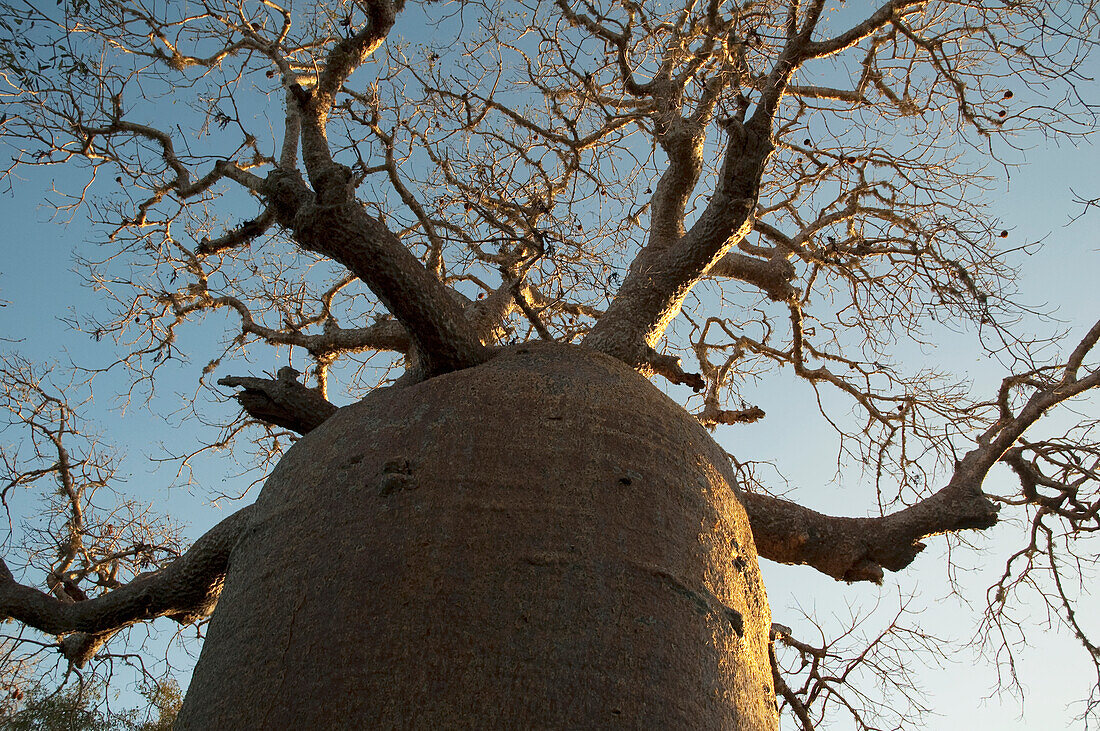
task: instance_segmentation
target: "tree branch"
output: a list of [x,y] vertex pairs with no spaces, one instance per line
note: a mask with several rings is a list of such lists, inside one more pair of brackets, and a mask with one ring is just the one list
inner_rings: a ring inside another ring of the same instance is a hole
[[[207,616],[213,611],[222,588],[231,550],[250,522],[251,505],[229,516],[196,541],[188,551],[162,570],[138,576],[128,584],[89,601],[65,603],[35,588],[19,584],[5,563],[0,559],[0,618],[12,618],[48,634],[65,635],[76,632],[92,636],[112,633],[132,623],[167,616],[181,623],[190,623]],[[86,659],[103,643],[104,637],[79,637],[62,644],[63,649],[72,660]]]
[[730,135],[717,189],[700,217],[688,232],[666,248],[647,247],[641,251],[611,304],[583,342],[590,347],[618,358],[636,368],[645,369],[646,348],[652,349],[681,308],[684,300],[694,284],[751,230],[761,176],[773,148],[769,128],[754,124],[744,125],[735,122],[728,127]]
[[275,221],[274,213],[268,208],[254,219],[250,220],[214,239],[203,238],[195,249],[195,253],[201,256],[216,254],[239,247],[245,246],[267,231]]
[[959,489],[953,483],[927,500],[888,516],[867,518],[829,516],[785,500],[755,493],[740,493],[740,498],[748,514],[758,552],[763,557],[780,563],[808,565],[837,580],[883,582],[884,570],[901,571],[926,547],[922,539],[949,531],[990,528],[997,520],[996,507],[979,492]]
[[883,5],[870,16],[858,24],[844,32],[832,38],[818,42],[808,41],[803,48],[803,52],[806,57],[818,58],[835,54],[851,47],[886,25],[904,11],[912,6],[921,4],[921,0],[892,0]]
[[294,233],[296,241],[304,248],[328,256],[344,265],[364,282],[408,331],[424,362],[425,372],[428,376],[472,366],[484,361],[488,353],[457,303],[442,282],[432,275],[385,225],[368,214],[353,196],[351,172],[342,166],[332,165],[334,178],[316,182],[320,189],[315,195],[294,172],[273,171],[264,184],[264,193],[275,207],[277,219]]
[[[885,568],[895,572],[907,566],[924,547],[924,538],[949,532],[992,527],[998,520],[998,508],[980,489],[992,465],[1003,460],[1016,469],[1025,483],[1031,475],[1012,449],[1024,432],[1052,407],[1100,385],[1100,367],[1077,377],[1087,355],[1100,339],[1100,321],[1087,332],[1064,365],[1062,379],[1037,388],[1014,416],[1003,406],[1002,418],[977,438],[977,446],[959,460],[948,483],[932,495],[893,514],[872,518],[831,517],[781,499],[746,492],[740,496],[747,510],[760,556],[783,563],[809,565],[838,580],[881,582]],[[1020,382],[1020,377],[1010,375],[1003,390]]]
[[731,251],[721,258],[708,270],[707,275],[735,279],[755,286],[764,291],[772,301],[785,301],[797,293],[791,282],[796,275],[794,265],[785,258],[777,257],[767,260],[745,255],[735,251]]
[[250,377],[229,376],[219,379],[218,385],[244,388],[235,395],[243,409],[253,418],[303,434],[318,426],[338,409],[317,391],[303,385],[297,381],[298,372],[289,366],[280,369],[275,380]]

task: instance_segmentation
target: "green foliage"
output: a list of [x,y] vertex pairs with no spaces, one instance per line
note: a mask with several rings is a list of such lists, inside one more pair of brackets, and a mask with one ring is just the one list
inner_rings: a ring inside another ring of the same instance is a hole
[[131,726],[136,731],[171,731],[175,718],[181,707],[183,700],[183,693],[177,682],[172,677],[141,690],[142,694],[150,704],[149,712],[156,711],[157,716],[155,720],[148,720]]
[[141,693],[149,703],[148,709],[130,709],[119,712],[112,712],[105,708],[105,688],[103,684],[89,683],[69,686],[54,690],[38,687],[28,690],[16,708],[0,709],[0,726],[6,731],[170,731],[182,702],[182,692],[175,680],[169,679],[143,688]]
[[94,685],[66,687],[55,691],[49,691],[41,687],[35,688],[28,692],[23,707],[5,718],[0,718],[0,724],[9,731],[111,731],[118,729],[98,707],[103,699],[103,687]]

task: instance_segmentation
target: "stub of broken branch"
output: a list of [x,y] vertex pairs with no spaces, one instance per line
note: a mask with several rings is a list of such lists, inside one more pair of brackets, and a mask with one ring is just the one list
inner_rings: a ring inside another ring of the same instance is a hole
[[754,423],[764,418],[766,414],[760,407],[755,405],[735,410],[725,410],[709,404],[698,417],[701,424],[708,427],[719,425],[748,424]]
[[286,366],[279,371],[276,379],[230,376],[219,379],[218,385],[243,388],[236,395],[237,400],[250,416],[265,423],[276,425],[300,433],[306,433],[319,425],[336,411],[337,407],[314,390],[303,385],[297,381],[298,372]]
[[672,355],[658,353],[650,347],[642,363],[643,367],[647,366],[652,369],[652,373],[662,376],[674,384],[687,385],[697,392],[704,390],[706,383],[701,374],[685,372],[682,367],[680,358]]
[[111,630],[106,632],[94,633],[77,632],[63,637],[59,643],[62,655],[74,666],[78,668],[84,667],[98,652],[110,638],[117,634],[118,630]]

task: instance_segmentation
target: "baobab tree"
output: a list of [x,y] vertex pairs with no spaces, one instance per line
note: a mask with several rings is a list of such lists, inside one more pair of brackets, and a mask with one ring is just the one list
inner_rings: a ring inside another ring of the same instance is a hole
[[[988,599],[994,623],[1018,584],[1049,575],[1051,603],[1097,663],[1100,657],[1062,582],[1078,571],[1058,551],[1097,527],[1095,420],[1078,413],[1061,436],[1028,436],[1043,415],[1097,387],[1100,322],[1055,347],[1015,326],[1027,310],[1015,298],[1017,242],[991,217],[984,195],[988,172],[1023,134],[1086,135],[1094,119],[1078,85],[1100,21],[1089,1],[972,2],[891,0],[869,10],[818,1],[421,3],[362,0],[310,4],[73,0],[55,8],[5,5],[3,138],[14,153],[7,180],[28,166],[63,166],[60,209],[85,212],[103,236],[79,264],[106,304],[76,324],[113,345],[136,393],[155,384],[165,364],[184,357],[176,335],[199,320],[225,335],[198,375],[204,387],[234,391],[244,413],[193,408],[206,423],[226,417],[216,448],[250,442],[255,467],[274,465],[259,495],[182,551],[174,529],[132,504],[123,512],[91,511],[92,493],[110,481],[110,459],[74,425],[73,406],[27,362],[6,361],[7,408],[40,450],[25,462],[9,460],[10,486],[55,480],[60,486],[37,560],[43,591],[3,569],[0,614],[57,638],[56,648],[76,666],[89,662],[125,628],[160,617],[210,623],[177,728],[390,726],[776,728],[780,705],[808,729],[834,687],[820,670],[826,654],[772,624],[757,558],[814,568],[839,583],[882,582],[907,568],[932,537],[989,529],[1009,511],[1027,520],[1027,544]],[[878,498],[866,517],[827,515],[773,494],[749,456],[721,449],[707,430],[753,428],[766,411],[751,401],[752,384],[788,374],[850,401],[855,416],[835,421],[844,466],[873,482]],[[1006,368],[999,390],[974,396],[948,374],[893,358],[901,344],[933,340],[940,321],[964,327]],[[987,473],[1001,463],[1019,476],[1017,492],[1001,496],[982,489]],[[803,656],[805,685],[786,681],[776,651]],[[233,369],[275,354],[286,364],[267,375]]]

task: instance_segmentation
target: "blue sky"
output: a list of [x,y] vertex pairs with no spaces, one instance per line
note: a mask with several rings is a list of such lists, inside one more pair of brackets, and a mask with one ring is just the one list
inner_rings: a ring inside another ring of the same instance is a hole
[[[1056,308],[1059,320],[1079,337],[1100,315],[1100,289],[1096,284],[1100,266],[1100,217],[1093,213],[1070,223],[1083,210],[1069,190],[1092,195],[1100,151],[1092,147],[1038,145],[1022,154],[1027,164],[1001,183],[996,208],[1016,242],[1045,240],[1041,252],[1022,261],[1021,300],[1044,310]],[[955,552],[954,559],[973,569],[956,573],[961,597],[948,594],[947,540],[936,537],[905,573],[888,575],[883,587],[841,586],[810,570],[763,563],[774,620],[813,635],[812,628],[791,608],[801,606],[822,618],[835,614],[834,631],[842,627],[848,612],[845,600],[861,599],[864,606],[880,600],[880,617],[897,609],[899,598],[914,595],[912,623],[936,635],[964,642],[974,634],[975,615],[962,604],[965,599],[981,609],[987,587],[996,581],[1009,554],[1024,545],[1024,525],[1003,524],[983,534],[971,537],[982,553]],[[1084,651],[1064,629],[1048,627],[1046,610],[1033,601],[1026,633],[1030,647],[1019,649],[1019,676],[1026,693],[1023,703],[1012,695],[993,695],[997,678],[991,666],[970,648],[952,653],[957,662],[921,675],[939,717],[927,724],[933,729],[1069,729],[1095,676]],[[765,419],[760,429],[729,429],[719,434],[719,441],[740,454],[771,455],[786,468],[793,484],[808,488],[813,507],[827,513],[863,514],[869,504],[858,497],[869,487],[851,479],[835,481],[836,451],[821,420],[807,405],[814,396],[808,387],[763,393],[758,403],[782,425],[783,410],[806,412],[807,432],[820,437],[803,439],[796,466],[792,464],[783,434],[769,434]],[[960,337],[945,333],[937,346],[912,355],[946,367],[974,381],[974,392],[981,395],[993,393],[1005,371],[977,349],[972,335]],[[1078,613],[1094,631],[1100,630],[1100,604],[1095,596],[1081,603]],[[997,469],[986,485],[1002,484],[1015,479],[1007,470]],[[1056,321],[1035,327],[1039,332],[1053,332],[1061,326]],[[1095,417],[1098,405],[1096,398],[1082,407]],[[1093,542],[1092,557],[1100,546]],[[879,627],[870,622],[868,633]]]

